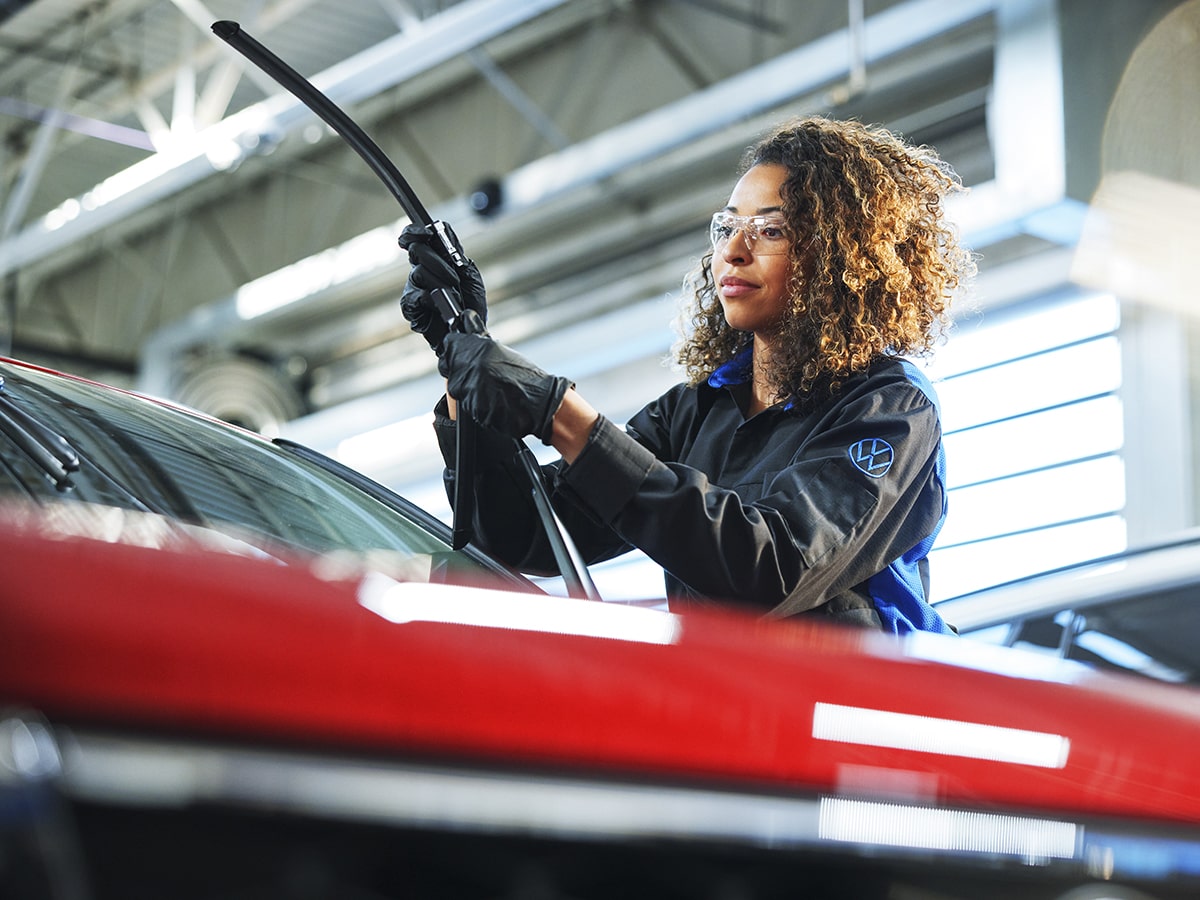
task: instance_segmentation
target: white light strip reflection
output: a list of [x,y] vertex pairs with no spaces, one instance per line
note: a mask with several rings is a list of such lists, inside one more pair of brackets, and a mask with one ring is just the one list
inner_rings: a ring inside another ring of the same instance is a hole
[[813,735],[815,739],[949,755],[1051,768],[1064,768],[1069,754],[1070,740],[1061,735],[856,707],[817,703],[814,708]]
[[362,606],[394,623],[431,622],[571,635],[665,645],[676,643],[682,626],[676,615],[652,609],[593,601],[422,583],[398,582],[379,573],[371,573],[364,577],[359,589],[359,601]]
[[[904,637],[906,654],[910,657],[1018,678],[1055,683],[1072,684],[1093,673],[1094,669],[1080,662],[1031,652],[1016,652],[1012,648],[928,632],[917,632]],[[955,625],[961,625],[960,619],[954,617]]]
[[623,840],[639,836],[675,839],[720,839],[773,848],[815,844],[819,805],[811,798],[776,797],[666,785],[628,784],[610,780],[529,775],[485,770],[460,770],[270,752],[244,748],[133,740],[78,733],[65,747],[65,788],[72,797],[114,804],[181,808],[196,803],[219,803],[331,819],[460,830],[511,832],[522,835],[590,836]]
[[1031,863],[1051,859],[1072,859],[1076,854],[1080,826],[1070,822],[964,811],[926,808],[825,797],[820,803],[818,833],[821,839],[865,844],[1019,857]]
[[[829,798],[778,797],[668,785],[638,784],[482,770],[464,770],[274,752],[235,747],[125,739],[77,732],[64,745],[64,786],[69,796],[112,804],[179,808],[198,803],[219,803],[331,819],[462,830],[509,832],[525,835],[590,836],[626,840],[640,836],[684,840],[724,840],[775,849],[836,844],[852,854],[858,846],[877,856],[882,848],[1005,855],[1033,863],[1074,857],[1085,828],[1070,822]],[[1118,850],[1117,864],[1127,855],[1118,835],[1109,834],[1109,844]]]

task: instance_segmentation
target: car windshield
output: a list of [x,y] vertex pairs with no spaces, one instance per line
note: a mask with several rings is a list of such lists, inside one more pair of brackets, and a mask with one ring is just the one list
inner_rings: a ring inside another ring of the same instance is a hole
[[[312,552],[385,550],[439,558],[445,565],[467,573],[498,570],[468,553],[451,551],[445,526],[399,497],[347,471],[311,451],[279,444],[214,420],[105,387],[23,367],[0,365],[9,427],[0,430],[0,494],[45,502],[67,500],[155,512],[178,521],[261,536],[265,545],[290,547]],[[56,481],[19,440],[12,419],[28,433],[33,427],[65,439],[80,459],[78,470]]]

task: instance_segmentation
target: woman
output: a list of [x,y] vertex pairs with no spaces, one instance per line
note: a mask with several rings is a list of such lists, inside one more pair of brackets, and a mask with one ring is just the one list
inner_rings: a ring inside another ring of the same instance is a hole
[[[749,151],[726,208],[712,217],[712,250],[692,276],[683,337],[675,351],[688,379],[647,406],[622,430],[599,414],[564,378],[547,374],[514,352],[482,336],[447,334],[430,307],[428,292],[439,285],[459,290],[468,306],[485,313],[482,285],[473,269],[460,281],[431,248],[427,231],[410,227],[401,239],[415,265],[401,307],[439,353],[449,392],[482,425],[476,524],[480,545],[524,571],[553,571],[552,557],[537,533],[529,501],[499,436],[536,435],[563,455],[549,470],[557,509],[589,563],[638,547],[665,569],[670,605],[717,599],[779,616],[810,615],[897,632],[950,630],[928,603],[927,554],[944,519],[946,503],[941,431],[933,388],[904,357],[928,352],[945,324],[950,295],[975,271],[973,261],[943,219],[945,198],[962,185],[930,149],[909,147],[885,130],[812,117],[785,124]],[[442,399],[435,422],[446,460],[452,460],[455,402]]]

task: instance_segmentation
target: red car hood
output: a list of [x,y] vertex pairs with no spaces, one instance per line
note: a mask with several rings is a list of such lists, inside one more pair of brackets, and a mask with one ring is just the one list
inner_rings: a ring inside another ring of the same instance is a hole
[[9,515],[0,526],[0,636],[0,705],[34,708],[52,722],[416,759],[455,761],[787,792],[827,791],[953,804],[1070,812],[1200,823],[1200,759],[1186,749],[1200,743],[1200,695],[1188,689],[1111,676],[952,638],[921,636],[906,640],[819,625],[768,621],[726,613],[672,614],[633,607],[404,581],[320,559],[294,564],[230,553],[154,529],[106,540],[36,518]]

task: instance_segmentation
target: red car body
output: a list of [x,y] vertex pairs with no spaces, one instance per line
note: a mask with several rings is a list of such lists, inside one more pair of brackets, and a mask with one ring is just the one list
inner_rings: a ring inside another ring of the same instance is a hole
[[[681,615],[628,606],[401,580],[322,558],[273,559],[216,549],[185,534],[126,526],[102,539],[77,523],[17,510],[0,526],[0,705],[12,720],[56,734],[64,769],[55,784],[83,807],[83,831],[105,810],[215,805],[322,821],[386,824],[412,834],[529,836],[588,847],[664,842],[673,848],[718,845],[768,854],[757,866],[834,865],[833,884],[855,874],[922,884],[923,869],[976,886],[936,896],[983,896],[972,872],[1032,896],[1061,896],[1080,885],[1124,882],[1160,896],[1190,896],[1200,882],[1200,696],[1191,689],[1154,684],[949,638],[894,639],[885,635],[703,611]],[[199,777],[218,756],[225,760],[222,776]],[[415,896],[489,896],[448,890]],[[117,883],[101,862],[99,882]]]

